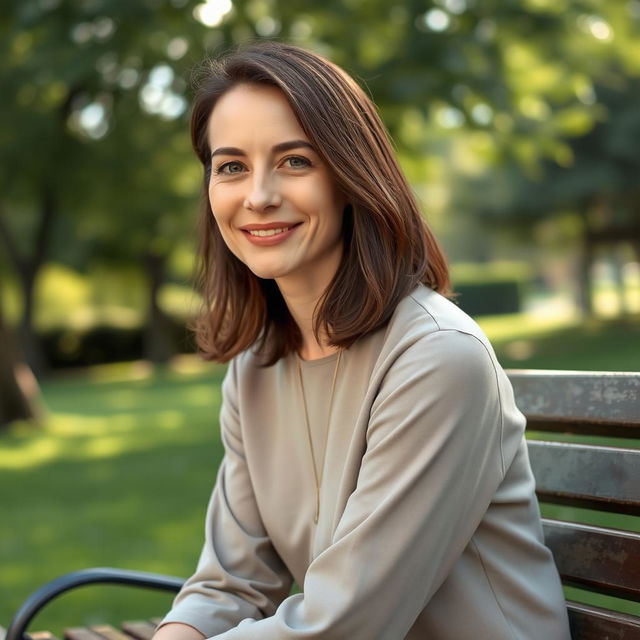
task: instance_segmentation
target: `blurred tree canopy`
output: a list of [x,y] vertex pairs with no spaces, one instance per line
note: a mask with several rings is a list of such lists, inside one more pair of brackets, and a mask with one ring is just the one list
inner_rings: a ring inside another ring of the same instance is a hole
[[[626,97],[640,74],[640,1],[632,0],[330,0],[319,3],[302,0],[5,0],[0,22],[0,164],[0,241],[7,262],[18,276],[24,301],[19,331],[25,357],[39,371],[43,366],[33,329],[34,286],[43,264],[52,259],[81,269],[95,263],[136,265],[148,275],[149,357],[160,362],[171,354],[157,297],[172,251],[189,240],[202,175],[189,147],[187,124],[191,71],[202,58],[253,38],[278,38],[312,48],[348,69],[370,91],[399,147],[411,179],[419,183],[433,162],[448,163],[446,135],[464,133],[463,149],[475,180],[485,174],[484,194],[500,191],[497,202],[487,202],[472,186],[461,186],[461,192],[473,195],[467,213],[519,227],[571,206],[586,216],[605,199],[617,212],[637,166],[631,136],[638,126],[632,100]],[[630,158],[623,181],[610,152],[615,137]],[[541,189],[536,181],[543,178],[555,187]]]
[[622,78],[613,74],[595,86],[603,113],[590,131],[567,142],[568,161],[560,163],[546,159],[531,173],[514,164],[493,167],[492,171],[471,182],[459,201],[462,207],[473,207],[479,217],[495,226],[507,226],[516,232],[529,233],[535,226],[548,221],[556,222],[553,228],[567,241],[567,226],[576,243],[580,245],[579,293],[583,311],[592,312],[590,271],[596,252],[604,248],[614,255],[620,245],[628,246],[640,264],[640,156],[637,145],[640,134],[640,119],[637,106],[640,99],[640,78]]

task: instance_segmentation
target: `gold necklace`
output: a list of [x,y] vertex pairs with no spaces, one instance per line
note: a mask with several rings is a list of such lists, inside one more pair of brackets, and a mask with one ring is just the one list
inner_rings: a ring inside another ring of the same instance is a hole
[[320,492],[324,467],[324,462],[326,457],[334,393],[338,370],[343,349],[339,349],[336,364],[334,370],[330,393],[329,406],[326,429],[324,454],[319,473],[316,464],[316,458],[312,440],[306,399],[299,356],[296,357],[297,368],[300,387],[303,403],[306,429],[308,438],[309,448],[314,476],[316,495],[316,506],[314,518],[314,523],[318,524],[320,505]]

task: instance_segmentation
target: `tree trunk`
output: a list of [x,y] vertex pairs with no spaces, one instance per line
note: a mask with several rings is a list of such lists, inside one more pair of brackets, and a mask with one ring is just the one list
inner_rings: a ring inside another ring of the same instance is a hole
[[28,264],[18,272],[23,296],[23,309],[18,328],[19,341],[26,361],[34,372],[39,376],[45,373],[47,368],[46,361],[41,344],[33,326],[35,284],[41,265]]
[[9,330],[4,324],[1,311],[0,312],[0,429],[4,429],[12,422],[18,420],[38,420],[41,416],[41,403],[39,399],[39,391],[36,380],[28,366],[17,358]]
[[35,239],[31,255],[26,257],[21,254],[8,226],[0,214],[0,238],[4,243],[13,266],[18,276],[22,291],[23,299],[23,308],[18,331],[18,335],[25,360],[36,375],[41,375],[47,371],[46,360],[39,340],[34,329],[33,323],[35,303],[35,286],[38,276],[46,258],[56,213],[56,204],[53,190],[48,186],[43,186],[40,195],[40,217],[35,234]]
[[580,250],[578,270],[578,308],[583,318],[590,317],[593,315],[592,284],[591,270],[594,256],[593,246],[589,238],[584,234]]
[[145,258],[145,264],[149,286],[148,310],[145,331],[145,337],[144,350],[145,358],[156,364],[165,364],[175,353],[175,346],[171,334],[170,321],[159,305],[159,291],[165,279],[166,256],[148,253]]
[[624,246],[620,247],[621,243],[617,243],[612,247],[611,256],[611,263],[616,294],[618,301],[618,315],[627,315],[630,310],[627,297],[625,278],[623,274],[624,260],[624,256],[620,253]]

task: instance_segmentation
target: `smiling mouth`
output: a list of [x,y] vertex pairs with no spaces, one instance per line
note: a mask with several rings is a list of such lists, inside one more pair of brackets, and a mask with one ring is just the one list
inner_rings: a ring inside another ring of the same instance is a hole
[[259,237],[264,237],[277,235],[283,233],[291,227],[284,227],[284,228],[264,230],[251,230],[247,232],[251,235]]
[[257,237],[267,237],[279,235],[286,232],[295,227],[300,223],[291,225],[279,228],[269,229],[261,229],[245,230],[245,232],[252,236]]

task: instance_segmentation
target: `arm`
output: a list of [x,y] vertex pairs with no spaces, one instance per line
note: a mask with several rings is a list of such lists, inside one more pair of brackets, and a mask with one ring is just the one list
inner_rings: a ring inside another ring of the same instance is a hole
[[330,546],[313,561],[306,574],[303,593],[288,597],[271,617],[260,620],[244,620],[237,628],[216,636],[216,640],[279,640],[348,638],[352,640],[369,640],[405,637],[419,613],[438,589],[469,542],[504,475],[501,451],[502,413],[496,369],[484,345],[473,336],[453,331],[440,331],[419,340],[398,357],[384,379],[372,408],[367,433],[367,444],[356,488],[350,498]]
[[269,541],[258,512],[244,455],[236,397],[235,362],[231,362],[222,387],[221,430],[225,453],[207,511],[205,526],[205,541],[196,571],[187,581],[175,599],[173,608],[163,620],[153,640],[194,640],[219,634],[234,627],[245,617],[260,618],[273,614],[278,604],[290,591],[292,579]]

